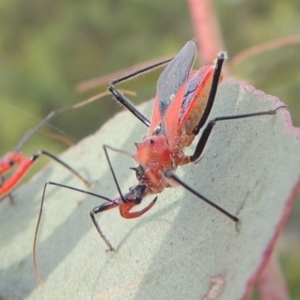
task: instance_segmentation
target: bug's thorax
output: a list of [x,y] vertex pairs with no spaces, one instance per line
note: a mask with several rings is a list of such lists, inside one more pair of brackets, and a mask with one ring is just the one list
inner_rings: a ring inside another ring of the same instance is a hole
[[185,156],[180,148],[175,149],[171,151],[166,139],[166,137],[162,135],[156,136],[150,136],[146,138],[141,142],[136,144],[137,149],[133,157],[140,166],[136,169],[137,177],[140,183],[145,184],[148,188],[150,193],[158,193],[162,191],[165,187],[171,187],[170,180],[163,175],[166,170],[175,170],[178,165],[184,164],[188,162],[189,158]]

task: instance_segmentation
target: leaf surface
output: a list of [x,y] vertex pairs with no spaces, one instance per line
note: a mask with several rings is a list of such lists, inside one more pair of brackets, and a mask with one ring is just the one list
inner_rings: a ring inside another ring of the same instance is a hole
[[[89,211],[96,205],[102,204],[101,200],[53,186],[48,187],[37,251],[39,268],[46,285],[45,289],[40,287],[34,274],[32,258],[33,237],[44,183],[50,180],[81,188],[85,188],[65,170],[53,163],[33,178],[31,182],[15,190],[15,205],[10,205],[7,199],[0,204],[1,225],[0,230],[1,247],[0,295],[9,299],[239,299],[248,293],[267,259],[290,211],[300,178],[300,130],[292,127],[289,113],[284,109],[280,109],[275,116],[264,116],[239,120],[224,121],[217,124],[207,144],[204,155],[198,163],[178,168],[178,175],[208,198],[240,218],[241,226],[239,233],[231,220],[180,187],[168,189],[161,193],[156,204],[149,213],[135,220],[124,220],[116,209],[98,215],[98,219],[107,236],[118,249],[116,253],[106,253],[106,246],[97,233],[89,219]],[[118,197],[102,148],[103,143],[133,153],[134,143],[140,141],[147,132],[146,128],[127,112],[123,112],[112,119],[97,132],[66,152],[61,157],[91,180],[97,180],[90,190],[112,198]],[[237,82],[226,82],[221,85],[210,117],[230,115],[268,110],[282,105],[278,99]],[[110,153],[123,192],[136,183],[134,173],[127,168],[135,165],[131,158],[119,153]],[[140,107],[149,117],[153,103],[149,102]],[[140,206],[148,204],[153,197],[147,197]]]

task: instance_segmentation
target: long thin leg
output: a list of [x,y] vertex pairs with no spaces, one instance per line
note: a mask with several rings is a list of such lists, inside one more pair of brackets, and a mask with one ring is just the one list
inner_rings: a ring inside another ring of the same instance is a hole
[[252,113],[236,115],[218,117],[211,120],[209,122],[205,128],[199,140],[195,150],[194,154],[190,156],[190,161],[193,162],[197,160],[201,155],[207,142],[212,130],[217,122],[227,120],[231,120],[245,118],[260,116],[267,115],[274,115],[278,109],[285,107],[286,106],[280,106],[275,109],[261,112]]
[[150,71],[154,69],[164,65],[171,61],[173,59],[169,59],[164,61],[163,61],[144,68],[112,81],[109,85],[108,89],[112,94],[118,102],[126,108],[145,125],[148,127],[150,126],[150,121],[132,104],[130,100],[123,95],[115,86],[116,84],[130,80],[137,76]]
[[88,186],[91,184],[86,180],[76,171],[70,166],[64,162],[56,156],[45,150],[40,150],[40,151],[35,154],[35,155],[39,155],[43,154],[51,158],[63,166],[67,169],[77,177],[87,186]]
[[121,190],[119,185],[113,168],[107,151],[108,148],[111,149],[110,146],[104,145],[103,146],[103,147],[108,164],[113,177],[113,179],[117,188],[120,198],[117,202],[113,203],[105,203],[99,206],[97,206],[90,212],[90,216],[93,223],[97,231],[108,247],[110,251],[115,251],[115,249],[104,233],[104,232],[97,221],[95,217],[95,215],[102,212],[116,207],[120,205],[120,203],[124,203],[125,201]]
[[2,200],[3,196],[7,196],[9,197],[9,200],[12,206],[14,204],[13,197],[14,196],[10,193],[6,193],[6,195],[3,194],[5,193],[2,193],[2,188],[5,183],[5,181],[6,181],[4,176],[2,174],[0,177],[0,201]]
[[[39,212],[38,219],[35,231],[33,247],[33,253],[34,269],[40,285],[44,287],[44,283],[43,281],[38,267],[37,258],[36,252],[37,240],[40,224],[42,216],[44,202],[45,198],[46,190],[48,185],[52,185],[72,190],[88,195],[102,199],[109,202],[105,203],[108,206],[114,206],[110,208],[112,208],[118,205],[117,203],[116,203],[112,200],[108,198],[91,192],[62,184],[61,184],[54,182],[48,181],[50,182],[45,183],[43,191],[41,203]],[[102,238],[104,239],[106,243],[110,241],[108,241],[103,232],[103,234]]]
[[123,194],[118,183],[117,179],[108,154],[107,149],[127,154],[129,153],[116,149],[107,145],[103,145],[103,147],[109,166],[111,172],[116,186],[119,193],[121,199],[120,206],[120,212],[122,217],[127,218],[135,218],[140,216],[149,210],[155,203],[157,199],[157,197],[152,201],[150,205],[141,211],[135,212],[130,212],[131,208],[136,205],[140,203],[145,196],[146,196],[148,192],[144,185],[138,185],[131,189],[130,192],[123,196]]
[[177,182],[189,191],[195,195],[200,198],[207,203],[212,206],[219,211],[224,214],[228,217],[233,221],[237,223],[239,222],[239,218],[231,214],[224,209],[219,206],[207,198],[191,187],[179,178],[175,173],[170,170],[168,170],[165,172],[165,176],[174,180]]
[[99,206],[95,207],[94,207],[92,211],[90,211],[90,216],[93,223],[96,229],[108,247],[109,249],[109,251],[115,251],[115,249],[112,244],[106,236],[104,232],[97,221],[95,217],[95,215],[104,211],[117,207],[119,205],[116,203],[105,203]]
[[110,251],[115,251],[115,249],[104,233],[98,222],[95,217],[95,215],[107,210],[114,208],[119,206],[120,213],[122,217],[129,219],[137,218],[144,214],[153,207],[157,200],[157,197],[154,198],[150,204],[141,210],[132,212],[130,210],[141,202],[142,197],[143,199],[145,187],[141,185],[134,187],[131,191],[124,196],[125,202],[119,198],[115,200],[111,203],[105,203],[99,206],[94,207],[92,211],[90,212],[90,216],[95,227],[101,237],[107,245]]
[[127,218],[135,218],[140,216],[149,210],[155,203],[157,199],[157,197],[150,203],[148,207],[147,207],[141,211],[135,212],[130,212],[131,208],[136,205],[141,203],[142,199],[148,194],[148,190],[145,185],[141,184],[138,185],[132,188],[131,188],[130,192],[123,196],[122,192],[119,185],[113,168],[107,150],[108,149],[126,154],[128,154],[129,153],[122,151],[124,150],[119,150],[107,145],[103,145],[103,147],[109,166],[111,172],[118,191],[121,199],[120,206],[120,213],[122,217]]
[[206,107],[202,116],[198,124],[193,130],[193,134],[197,135],[205,123],[209,115],[213,105],[217,91],[218,86],[220,79],[222,68],[224,61],[226,58],[226,52],[220,52],[217,58],[217,60],[215,64],[215,68],[210,91]]
[[111,172],[116,186],[119,194],[123,202],[125,202],[122,192],[119,185],[113,168],[107,151],[107,148],[111,148],[109,146],[105,145],[103,145],[103,147],[109,167]]

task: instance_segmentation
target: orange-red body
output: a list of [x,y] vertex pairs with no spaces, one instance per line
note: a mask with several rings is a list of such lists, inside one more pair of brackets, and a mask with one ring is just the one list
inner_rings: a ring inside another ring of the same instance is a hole
[[[94,208],[90,213],[91,218],[98,232],[108,246],[110,250],[114,250],[114,248],[103,232],[95,218],[95,215],[107,210],[118,207],[123,218],[136,218],[147,212],[157,202],[157,196],[143,209],[139,211],[131,211],[135,206],[140,204],[147,195],[160,193],[166,188],[180,184],[199,197],[236,221],[236,218],[187,185],[176,176],[174,172],[178,166],[194,162],[200,157],[212,127],[206,127],[201,136],[192,155],[184,154],[184,148],[190,146],[209,116],[215,97],[218,85],[222,78],[222,66],[226,56],[226,52],[220,52],[215,65],[202,67],[199,71],[191,71],[198,53],[196,43],[190,40],[172,60],[167,60],[168,64],[159,77],[157,84],[157,90],[152,113],[151,122],[132,106],[129,100],[116,89],[114,85],[149,70],[149,68],[125,76],[114,81],[110,84],[109,89],[116,99],[137,117],[141,121],[149,127],[147,135],[140,143],[136,143],[136,151],[132,156],[139,166],[132,168],[135,172],[138,182],[136,186],[131,187],[127,193],[123,195],[119,186],[107,152],[107,147],[116,150],[104,144],[104,150],[120,196],[113,200],[97,195],[97,196],[107,201],[103,204]],[[156,63],[153,68],[161,65]]]
[[19,164],[25,160],[27,158],[20,153],[12,152],[9,153],[7,153],[0,161],[0,175],[3,175],[8,171],[14,166],[17,164]]
[[[214,66],[208,66],[202,68],[198,71],[191,72],[185,83],[183,83],[166,110],[165,115],[162,116],[159,107],[160,100],[158,95],[156,96],[152,116],[152,120],[147,135],[143,141],[136,144],[137,149],[133,157],[142,169],[143,176],[138,176],[139,182],[148,186],[148,193],[153,194],[161,192],[165,188],[171,186],[170,180],[163,175],[166,170],[175,170],[177,166],[186,164],[190,162],[190,157],[183,152],[184,147],[189,146],[193,141],[195,137],[193,130],[198,124],[206,107],[214,72]],[[195,86],[195,90],[191,89]]]
[[0,175],[2,176],[16,165],[18,165],[18,167],[12,176],[8,179],[1,185],[0,186],[0,198],[10,193],[13,189],[25,175],[34,162],[36,158],[34,156],[29,158],[27,158],[20,153],[16,153],[13,152],[6,154],[2,160],[0,162]]
[[[47,151],[43,150],[39,150],[30,157],[28,158],[24,156],[18,152],[12,152],[7,154],[0,162],[0,174],[2,181],[2,185],[0,182],[0,198],[1,198],[9,194],[17,185],[23,178],[27,172],[36,160],[42,154],[47,156],[51,158],[70,171],[88,186],[89,184],[80,174],[71,167],[54,155]],[[3,175],[15,166],[16,164],[17,167],[13,174],[6,180],[3,180]]]

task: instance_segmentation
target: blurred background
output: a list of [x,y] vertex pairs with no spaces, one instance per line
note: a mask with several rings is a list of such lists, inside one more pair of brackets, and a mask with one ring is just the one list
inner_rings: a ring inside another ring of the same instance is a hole
[[[106,90],[108,80],[102,80],[100,85],[81,94],[76,91],[77,84],[122,70],[141,63],[147,66],[147,61],[170,57],[177,53],[186,41],[194,37],[187,4],[185,1],[173,1],[171,6],[168,1],[148,0],[111,0],[59,1],[1,0],[0,5],[0,22],[1,26],[0,49],[0,156],[13,149],[26,131],[35,126],[52,110],[76,103],[98,93]],[[300,2],[289,0],[222,0],[214,1],[218,21],[229,58],[228,65],[231,76],[247,82],[267,93],[277,96],[286,103],[292,114],[294,125],[300,126]],[[58,133],[57,129],[62,130],[69,139],[75,142],[97,130],[103,123],[121,109],[110,95],[96,102],[76,111],[67,112],[54,120],[26,144],[24,151],[27,155],[41,148],[58,153],[69,146],[65,143],[49,137],[47,133]],[[279,253],[293,299],[300,295],[300,280],[299,201],[297,201],[289,226],[286,230],[279,247]],[[159,70],[120,86],[137,92],[137,96],[132,98],[135,104],[154,97],[157,77]],[[257,45],[258,51],[248,55],[247,49]],[[269,48],[264,43],[275,40],[279,41]],[[106,78],[114,79],[113,74]],[[120,76],[123,72],[114,75]]]

